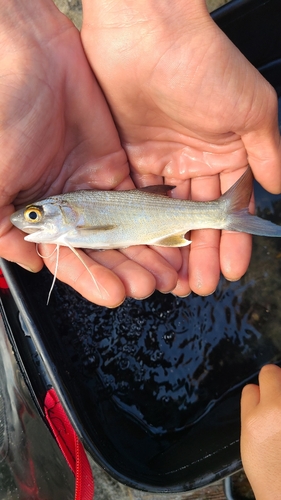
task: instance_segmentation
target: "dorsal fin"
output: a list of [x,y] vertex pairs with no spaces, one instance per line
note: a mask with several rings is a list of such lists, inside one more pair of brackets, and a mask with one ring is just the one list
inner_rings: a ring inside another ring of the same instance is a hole
[[153,194],[163,195],[167,195],[167,193],[175,188],[175,186],[166,185],[162,184],[163,185],[152,185],[143,187],[139,189],[139,190]]
[[251,196],[253,189],[253,175],[250,167],[248,167],[244,174],[237,180],[233,186],[224,193],[221,197],[221,199],[226,199],[229,203],[229,209],[228,209],[230,213],[237,212],[243,209],[248,209],[249,204]]

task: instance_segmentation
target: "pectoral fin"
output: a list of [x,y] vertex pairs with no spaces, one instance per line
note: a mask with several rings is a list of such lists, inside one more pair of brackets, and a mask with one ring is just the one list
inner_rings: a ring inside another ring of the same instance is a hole
[[170,247],[181,247],[189,245],[192,242],[188,240],[181,234],[174,234],[176,235],[172,235],[153,241],[152,245]]
[[76,226],[76,229],[79,229],[79,231],[87,231],[85,232],[92,231],[97,232],[102,231],[106,231],[111,230],[116,228],[116,226],[114,225],[107,225],[91,226],[87,226],[80,225]]

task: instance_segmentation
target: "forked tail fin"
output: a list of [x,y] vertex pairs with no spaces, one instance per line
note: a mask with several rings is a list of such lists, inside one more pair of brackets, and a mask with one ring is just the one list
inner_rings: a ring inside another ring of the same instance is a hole
[[248,210],[252,189],[253,175],[249,166],[246,171],[238,180],[221,198],[223,200],[227,203],[227,209],[228,215],[225,229],[235,231],[249,233],[255,235],[273,237],[281,237],[281,227],[271,222],[250,214]]

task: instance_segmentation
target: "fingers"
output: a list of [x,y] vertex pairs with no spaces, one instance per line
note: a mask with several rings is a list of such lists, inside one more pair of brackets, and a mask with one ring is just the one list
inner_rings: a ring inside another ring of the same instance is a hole
[[[157,252],[153,249],[145,246],[135,246],[118,251],[114,250],[110,250],[102,252],[88,252],[95,261],[111,269],[121,280],[125,288],[126,295],[138,299],[144,298],[152,294],[156,289],[165,293],[170,291],[175,287],[177,280],[177,273],[173,266]],[[178,249],[174,249],[176,257],[178,254]]]
[[152,246],[153,250],[163,257],[167,264],[167,262],[178,272],[182,265],[182,254],[180,249],[178,248],[161,247],[157,246]]
[[[215,230],[207,229],[208,230],[191,231],[191,244],[189,262],[189,281],[191,290],[200,295],[208,295],[214,292],[218,283],[220,275],[219,248],[220,236],[220,232]],[[220,195],[220,184],[218,176],[209,176],[192,179],[191,184],[191,199],[195,201],[204,201],[217,199]]]
[[94,261],[111,270],[112,274],[116,275],[122,283],[125,291],[125,296],[132,297],[138,299],[143,299],[149,296],[155,291],[156,281],[153,275],[148,271],[136,262],[134,262],[117,250],[109,250],[105,251],[97,252],[90,251],[89,254]]
[[[78,251],[83,261],[82,263],[71,250],[60,246],[57,274],[57,278],[68,284],[91,302],[108,307],[115,307],[122,303],[126,296],[141,299],[148,297],[157,289],[167,293],[175,287],[177,280],[177,273],[173,266],[166,261],[163,257],[152,249],[145,247],[131,247],[121,252],[116,250],[100,251]],[[52,252],[54,245],[40,245],[40,252],[46,265],[53,274],[55,274],[57,254]]]
[[[85,253],[79,250],[77,250],[83,261],[82,263],[75,254],[69,249],[65,247],[60,247],[58,265],[56,274],[57,278],[70,286],[88,300],[98,305],[110,307],[116,307],[124,301],[126,295],[123,283],[115,273],[96,262],[89,256]],[[54,274],[56,269],[57,253],[53,251],[56,247],[53,245],[40,244],[39,247],[40,254],[47,256],[43,260],[48,269]]]
[[250,262],[252,247],[252,236],[248,234],[222,231],[220,246],[220,265],[221,271],[225,278],[230,281],[238,281],[246,272]]
[[217,287],[220,276],[219,249],[220,233],[219,231],[211,230],[201,230],[199,231],[192,231],[191,236],[192,241],[191,245],[189,261],[189,282],[191,290],[196,293],[204,296],[213,293]]
[[[250,261],[252,249],[252,239],[251,235],[243,233],[222,231],[220,246],[220,265],[221,271],[225,278],[231,281],[235,281],[240,279],[244,275],[248,268]],[[226,192],[238,179],[245,171],[245,167],[231,171],[221,174],[221,189],[222,193]]]
[[[141,266],[152,274],[155,280],[155,288],[164,293],[168,292],[174,289],[176,285],[178,276],[176,271],[173,266],[166,261],[161,255],[152,249],[145,246],[135,246],[119,251],[125,256]],[[178,254],[178,249],[174,249],[176,257]],[[130,295],[135,297],[137,295]]]
[[181,297],[185,297],[189,295],[191,291],[189,280],[189,260],[190,246],[185,247],[181,248],[182,260],[182,265],[179,271],[178,272],[178,279],[177,284],[172,293],[177,296]]

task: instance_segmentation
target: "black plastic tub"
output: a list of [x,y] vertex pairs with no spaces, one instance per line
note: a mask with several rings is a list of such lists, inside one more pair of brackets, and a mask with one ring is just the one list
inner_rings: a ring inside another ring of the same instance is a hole
[[[129,300],[113,311],[89,303],[68,287],[57,282],[48,307],[46,301],[52,278],[46,270],[34,275],[6,261],[0,263],[10,288],[2,294],[2,307],[10,328],[10,338],[20,366],[35,402],[41,412],[46,391],[51,384],[55,388],[75,429],[91,456],[116,479],[132,487],[153,492],[178,492],[201,487],[229,474],[241,467],[239,448],[240,421],[239,408],[241,390],[244,384],[255,380],[262,365],[269,362],[278,363],[281,358],[281,342],[279,338],[281,307],[281,240],[255,237],[251,265],[245,277],[236,283],[229,283],[222,278],[215,294],[204,298],[192,295],[185,299],[157,293],[143,301]],[[281,0],[235,0],[214,13],[215,20],[240,49],[273,85],[281,97]],[[256,185],[256,204],[259,215],[281,224],[281,196],[271,196]]]

